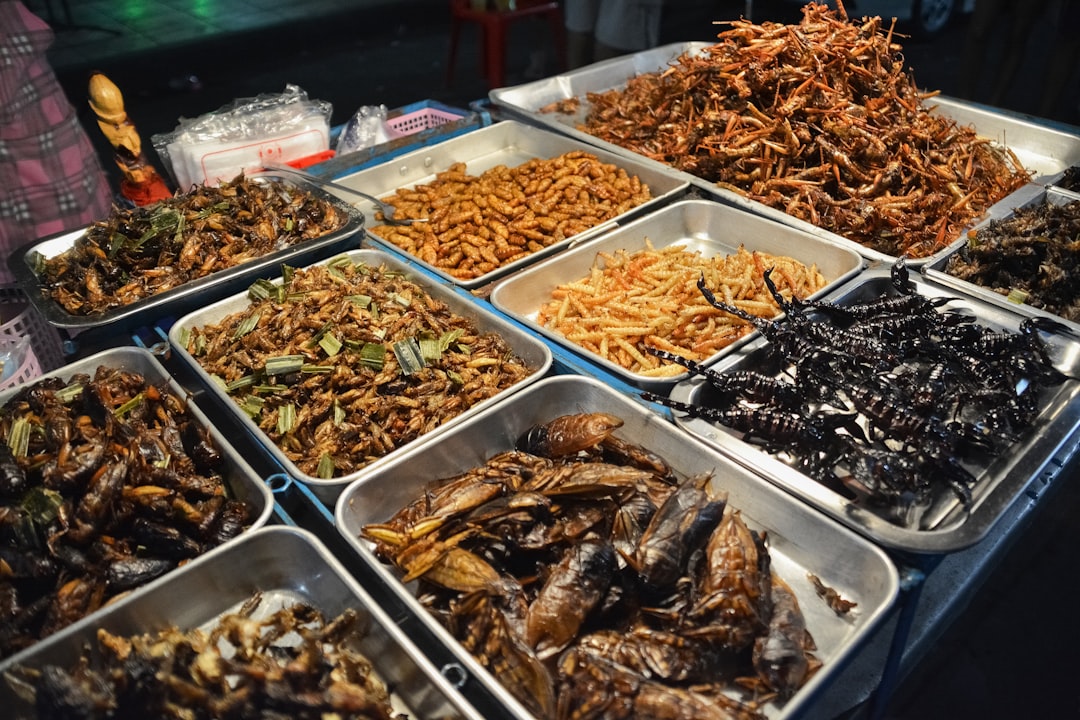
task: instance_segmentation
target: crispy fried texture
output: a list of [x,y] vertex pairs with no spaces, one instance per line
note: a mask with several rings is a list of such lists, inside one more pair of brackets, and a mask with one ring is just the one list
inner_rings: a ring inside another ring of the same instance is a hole
[[649,354],[645,348],[656,348],[699,362],[754,330],[748,322],[709,305],[696,285],[702,276],[719,297],[753,314],[771,318],[780,311],[761,278],[763,271],[773,268],[773,279],[784,294],[805,298],[823,287],[826,281],[815,266],[808,267],[789,257],[749,251],[742,247],[735,253],[724,256],[706,257],[675,244],[656,251],[649,242],[646,249],[635,252],[600,253],[588,277],[558,286],[552,293],[553,300],[540,308],[536,321],[601,357],[638,375],[661,377],[684,373],[684,368]]

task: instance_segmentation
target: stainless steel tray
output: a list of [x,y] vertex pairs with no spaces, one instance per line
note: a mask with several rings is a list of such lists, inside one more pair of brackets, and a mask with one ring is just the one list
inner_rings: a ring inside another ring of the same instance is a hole
[[[686,42],[667,45],[640,53],[604,61],[567,73],[511,87],[492,90],[489,94],[491,101],[516,116],[586,142],[637,157],[634,153],[577,129],[589,110],[587,93],[604,91],[622,87],[634,76],[665,69],[683,53],[700,53],[711,44],[702,42]],[[1080,161],[1080,136],[1041,124],[1033,120],[939,95],[926,103],[962,125],[972,125],[977,133],[1011,149],[1025,167],[1034,173],[1031,186],[1022,188],[993,206],[988,212],[989,217],[999,216],[1021,203],[1041,184],[1059,178],[1068,167]],[[869,259],[890,262],[896,258],[873,250],[841,236],[687,173],[671,169],[675,174],[727,203],[750,210],[812,233],[840,241]],[[545,105],[572,98],[580,99],[579,110],[572,115],[539,112]],[[931,261],[935,256],[909,262],[915,264]],[[660,163],[642,158],[649,163]]]
[[[297,602],[310,603],[330,619],[350,607],[366,617],[367,631],[357,649],[371,661],[379,677],[388,685],[409,717],[438,718],[465,718],[479,720],[480,716],[454,687],[412,643],[393,619],[379,606],[315,537],[304,530],[277,526],[260,529],[231,544],[216,549],[165,578],[156,581],[139,594],[130,596],[0,664],[0,675],[16,666],[39,668],[47,664],[72,667],[88,643],[93,643],[98,628],[126,636],[150,632],[174,625],[184,630],[206,626],[259,592],[266,602],[278,607]],[[35,718],[34,710],[20,699],[5,680],[0,677],[0,701],[7,710],[6,717]]]
[[357,235],[363,228],[364,216],[353,206],[309,183],[282,177],[281,180],[334,204],[347,220],[347,224],[337,231],[269,254],[234,267],[224,269],[122,307],[93,315],[73,315],[51,297],[34,269],[36,255],[52,258],[72,248],[86,232],[86,228],[59,234],[28,244],[15,251],[7,260],[18,285],[49,324],[74,332],[97,331],[106,328],[115,332],[138,328],[166,317],[175,317],[246,287],[256,279],[277,271],[282,263],[295,266],[309,263],[361,243]]
[[[956,277],[948,273],[946,269],[950,258],[955,254],[962,251],[966,244],[965,239],[953,247],[950,252],[923,266],[923,273],[931,280],[944,286],[972,295],[987,303],[1008,308],[1017,306],[1003,295],[990,288]],[[1025,202],[1013,209],[1045,204],[1061,205],[1080,200],[1080,194],[1050,186],[1042,188]],[[1029,305],[1023,305],[1030,313],[1053,318],[1069,327],[1080,337],[1080,323],[1072,322],[1053,314]],[[1009,213],[999,218],[989,218],[981,222],[973,228],[973,232],[977,232],[995,220],[1007,219],[1013,212]]]
[[[632,252],[645,249],[647,239],[656,249],[678,244],[709,257],[734,253],[741,244],[748,250],[791,256],[807,265],[816,263],[829,285],[814,295],[819,296],[856,275],[863,267],[863,259],[853,250],[730,206],[707,200],[684,200],[664,207],[584,245],[569,250],[497,283],[489,298],[496,307],[552,341],[580,354],[634,385],[660,392],[689,377],[688,372],[669,378],[657,378],[632,372],[591,352],[536,322],[539,308],[551,300],[551,293],[558,285],[587,276],[599,253]],[[745,339],[713,355],[704,362],[711,363],[745,343]]]
[[[459,162],[465,163],[468,174],[478,175],[496,166],[515,167],[537,158],[552,158],[573,150],[588,150],[605,163],[611,163],[638,178],[651,189],[651,200],[615,218],[471,280],[458,279],[410,254],[410,259],[449,281],[465,288],[477,288],[541,258],[593,238],[626,219],[677,195],[690,186],[686,179],[677,177],[663,165],[643,163],[639,157],[625,153],[613,153],[601,148],[588,146],[559,134],[510,120],[498,123],[395,158],[380,165],[336,178],[340,184],[380,197],[393,194],[396,190],[433,181],[436,174]],[[403,250],[369,230],[367,237],[393,252],[404,254]],[[374,206],[361,200],[357,205],[374,217]]]
[[[513,448],[518,436],[534,425],[566,413],[609,412],[626,421],[616,435],[643,444],[666,459],[681,476],[714,471],[716,482],[729,492],[729,505],[740,509],[749,526],[767,531],[774,568],[794,589],[824,665],[782,708],[772,702],[763,709],[769,717],[796,717],[811,711],[815,697],[828,688],[838,672],[884,618],[897,599],[899,574],[883,551],[791,497],[753,472],[707,447],[655,413],[593,379],[577,376],[558,376],[541,381],[443,435],[439,440],[405,454],[391,466],[353,483],[338,499],[336,515],[338,530],[393,591],[431,628],[475,678],[506,706],[506,717],[531,718],[531,714],[428,613],[413,596],[413,585],[401,584],[399,576],[378,561],[367,542],[358,538],[363,524],[384,521],[431,483],[484,463],[491,455]],[[815,594],[806,576],[810,571],[859,605],[848,618],[839,618]]]
[[[234,414],[236,418],[254,437],[259,438],[269,454],[296,479],[306,483],[321,500],[331,506],[341,491],[353,480],[374,472],[414,445],[425,443],[492,404],[502,397],[542,377],[552,364],[551,351],[542,341],[477,302],[472,302],[448,286],[434,282],[419,273],[398,256],[379,250],[368,249],[354,251],[344,254],[354,262],[378,267],[382,265],[403,273],[428,292],[430,296],[443,302],[455,313],[472,319],[481,331],[499,333],[511,348],[534,371],[524,381],[478,404],[439,427],[351,474],[327,480],[302,473],[298,468],[241,409],[219,384],[215,382],[183,345],[180,338],[192,328],[215,323],[230,314],[247,308],[250,302],[245,291],[188,314],[174,323],[169,332],[170,342],[175,351],[191,368],[209,392],[215,393]],[[326,265],[332,258],[316,264]],[[275,282],[280,285],[280,276]]]
[[[885,547],[920,554],[939,554],[965,549],[985,537],[1004,512],[1036,478],[1059,467],[1060,456],[1073,453],[1080,422],[1080,343],[1076,338],[1059,335],[1045,336],[1054,365],[1070,377],[1059,386],[1044,389],[1037,419],[1004,454],[965,465],[977,479],[970,508],[967,512],[951,490],[941,489],[921,516],[904,525],[892,522],[883,511],[857,503],[744,440],[739,434],[705,420],[676,415],[676,423],[688,432],[758,470],[778,486]],[[928,297],[954,297],[947,307],[951,310],[974,316],[979,323],[990,328],[1015,330],[1030,313],[1023,308],[987,304],[980,299],[912,275],[918,293]],[[876,267],[865,271],[858,279],[825,298],[842,305],[873,300],[886,293],[891,284],[889,268]],[[743,351],[712,366],[717,372],[769,368],[767,343],[760,339],[744,347]],[[699,377],[676,385],[670,396],[676,401],[707,406],[710,385]]]
[[[92,376],[102,366],[140,373],[148,385],[167,384],[178,397],[187,399],[187,411],[196,423],[207,429],[224,460],[224,478],[233,497],[251,506],[254,519],[244,534],[267,523],[273,510],[272,492],[223,434],[216,429],[210,420],[150,352],[144,349],[130,346],[105,350],[74,362],[45,374],[32,382],[54,377],[60,378],[66,381],[76,374],[82,373]],[[23,390],[25,386],[19,386],[0,393],[0,406],[5,405],[10,399]],[[88,615],[91,619],[99,617],[106,610],[102,609]],[[47,640],[41,640],[29,649],[33,649]],[[143,592],[145,587],[133,591],[137,595]],[[174,569],[166,577],[179,571]]]

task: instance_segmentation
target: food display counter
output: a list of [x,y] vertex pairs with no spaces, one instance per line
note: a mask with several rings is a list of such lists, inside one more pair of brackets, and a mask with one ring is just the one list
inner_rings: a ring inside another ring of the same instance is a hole
[[[943,99],[938,109],[1014,148],[1032,177],[935,252],[910,264],[642,155],[600,141],[577,128],[590,95],[701,49],[680,44],[515,88],[498,89],[475,109],[491,124],[426,135],[421,148],[336,158],[308,172],[377,196],[412,197],[445,180],[464,184],[492,169],[534,162],[577,205],[610,203],[616,187],[647,185],[650,195],[570,233],[550,205],[486,190],[446,223],[418,217],[417,228],[434,235],[469,223],[471,236],[501,240],[503,266],[464,277],[438,259],[452,252],[435,245],[414,253],[394,242],[395,228],[362,204],[350,209],[351,225],[309,255],[276,255],[254,273],[201,281],[212,297],[182,291],[106,321],[53,322],[78,345],[63,379],[110,358],[88,353],[110,339],[125,364],[131,352],[190,400],[261,506],[251,530],[0,662],[0,673],[70,659],[102,627],[113,633],[206,624],[254,594],[285,604],[298,598],[332,614],[352,607],[366,616],[365,650],[391,649],[376,665],[417,717],[546,717],[569,704],[675,702],[769,718],[881,716],[898,682],[913,669],[1074,472],[1080,425],[1077,324],[950,276],[946,266],[977,229],[1038,202],[1068,203],[1072,193],[1053,186],[1080,160],[1079,132]],[[719,263],[739,248],[791,258],[821,274],[814,294],[782,294],[775,262],[757,257],[738,272],[779,304],[783,319],[744,311],[747,290],[710,290],[704,269],[694,279],[715,314],[744,319],[747,330],[722,353],[709,347],[699,360],[678,359],[676,319],[650,316],[647,331],[625,320],[614,335],[660,337],[675,350],[655,354],[676,369],[666,377],[629,371],[607,345],[578,345],[539,320],[540,306],[626,254],[632,258],[678,243]],[[471,381],[440,364],[451,353],[480,368],[519,361],[528,371],[468,409],[445,396],[427,406],[455,405],[453,413],[363,467],[302,469],[303,455],[342,423],[360,433],[366,418],[347,415],[357,397],[392,397],[402,406],[424,406],[426,397],[403,391],[417,372],[437,373],[451,388]],[[285,327],[290,353],[227,379],[202,364],[230,338],[250,361],[259,322],[293,323],[282,307],[310,300],[312,321]],[[395,304],[410,309],[394,327],[449,312],[475,324],[459,331],[411,330],[414,340],[392,338],[395,352],[349,369],[341,356],[390,341],[390,328],[361,342],[344,330],[346,318],[388,318]],[[889,303],[923,322],[913,330],[890,316],[888,330],[848,346],[859,312]],[[946,416],[919,419],[886,388],[930,387],[928,405],[952,392],[964,387]],[[325,378],[325,391],[310,407],[267,399],[306,373]],[[592,616],[562,638],[568,585],[586,602],[602,576],[592,601],[612,627]],[[512,202],[529,208],[512,216],[538,235],[558,227],[558,234],[514,255],[510,235],[527,227],[491,218]],[[608,424],[564,453],[557,419]],[[588,513],[619,515],[639,501],[653,506],[636,532]],[[722,688],[685,688],[694,672],[722,666],[733,680]],[[1003,370],[990,362],[996,353],[1020,358],[1005,386],[973,387]],[[483,474],[484,498],[439,489],[473,473]],[[236,585],[214,602],[176,603],[191,588],[220,588]],[[622,629],[617,661],[599,654],[600,630]],[[15,258],[28,293],[37,292],[36,260],[26,253]],[[502,336],[507,348],[491,359],[477,352],[486,333]],[[1001,414],[981,421],[964,414],[1009,395]],[[724,610],[737,619],[765,613],[739,633],[714,618]],[[393,289],[366,292],[347,283],[385,275]],[[505,639],[517,622],[544,658]],[[563,611],[556,628],[537,616],[540,598]],[[66,235],[31,249],[50,256],[76,242]],[[320,412],[323,424],[297,440],[288,434]],[[690,518],[676,529],[652,525],[666,512]],[[724,555],[715,530],[739,518]],[[671,533],[659,568],[649,556],[662,533]],[[554,115],[539,108],[571,100],[575,113]],[[450,577],[450,559],[469,564],[464,578],[429,580]],[[634,688],[626,698],[597,696],[620,683]],[[766,659],[773,642],[787,645],[780,666]],[[790,685],[779,679],[788,662],[804,666]],[[203,327],[228,323],[220,337],[195,338]],[[547,587],[572,571],[579,574],[560,591]],[[929,471],[945,479],[932,489],[920,477]],[[312,273],[327,287],[295,285]],[[844,320],[825,336],[822,318]],[[674,655],[641,660],[660,647]],[[548,685],[555,666],[564,682]],[[493,601],[507,609],[486,615]]]

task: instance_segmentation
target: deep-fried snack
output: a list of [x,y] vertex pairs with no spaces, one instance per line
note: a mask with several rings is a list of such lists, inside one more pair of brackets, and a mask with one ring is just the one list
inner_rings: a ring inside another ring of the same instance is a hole
[[145,206],[128,209],[114,208],[109,217],[90,226],[69,250],[41,261],[39,275],[50,296],[70,314],[83,316],[100,314],[175,288],[179,285],[342,229],[349,218],[328,201],[297,186],[267,179],[256,181],[242,176],[214,187],[199,186],[189,192]]
[[399,225],[377,225],[370,232],[458,279],[474,279],[606,221],[650,200],[651,190],[635,176],[584,151],[572,151],[551,159],[534,159],[512,168],[501,164],[476,176],[467,173],[465,164],[458,163],[437,175],[435,181],[400,190],[382,200],[394,206],[396,219],[426,218],[428,222]]
[[232,496],[225,477],[225,459],[206,430],[188,410],[186,401],[163,383],[150,384],[142,374],[102,365],[91,375],[78,372],[66,380],[54,376],[26,385],[0,408],[0,658],[6,657],[92,613],[122,594],[148,582],[237,535],[255,519],[253,504]]
[[701,277],[725,301],[758,316],[771,317],[780,311],[761,278],[764,271],[773,268],[772,278],[785,296],[807,297],[823,287],[826,281],[817,268],[787,257],[747,251],[742,245],[734,254],[708,257],[675,244],[656,250],[646,238],[647,249],[634,252],[600,253],[587,277],[558,286],[552,293],[553,300],[540,308],[536,321],[597,355],[638,375],[661,377],[679,375],[685,369],[648,353],[646,347],[661,349],[694,361],[701,361],[753,331],[752,325],[709,304],[696,285]]
[[351,608],[328,620],[314,607],[300,602],[256,618],[263,596],[255,594],[238,612],[222,614],[209,629],[182,630],[174,626],[127,637],[99,629],[94,650],[87,646],[73,666],[44,665],[41,669],[19,666],[9,671],[9,681],[18,677],[33,689],[36,707],[53,710],[41,717],[111,718],[116,717],[223,717],[382,720],[401,717],[392,705],[389,689],[373,668],[373,661],[355,648],[364,631],[365,617]]
[[588,94],[590,109],[580,130],[707,180],[888,255],[923,258],[943,249],[993,204],[1028,181],[1030,174],[1010,151],[935,111],[908,71],[891,29],[884,33],[881,18],[848,19],[845,13],[814,2],[805,6],[803,21],[796,25],[738,20],[702,53],[684,54],[664,70],[632,77],[624,88]]
[[326,479],[348,475],[527,377],[532,371],[499,334],[481,331],[473,320],[455,312],[398,271],[353,262],[344,255],[325,264],[290,271],[288,280],[277,287],[265,281],[256,283],[248,293],[255,299],[247,308],[206,326],[192,328],[183,342],[205,371],[221,380],[237,402],[303,474]]

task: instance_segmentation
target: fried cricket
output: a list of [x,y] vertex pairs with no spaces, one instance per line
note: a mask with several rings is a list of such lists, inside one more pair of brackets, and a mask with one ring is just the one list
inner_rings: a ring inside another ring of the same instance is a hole
[[220,380],[237,403],[299,469],[309,476],[327,479],[350,474],[524,379],[532,372],[503,338],[492,332],[481,332],[474,321],[455,312],[398,271],[354,263],[344,255],[325,264],[303,269],[287,269],[287,280],[278,286],[266,281],[256,282],[248,292],[253,301],[247,308],[205,326],[192,328],[183,343],[206,372]]
[[991,205],[1027,182],[1030,175],[1008,149],[977,135],[973,129],[932,111],[931,94],[920,91],[908,71],[891,27],[883,30],[880,17],[850,20],[844,11],[813,3],[805,6],[800,24],[737,20],[701,53],[681,55],[667,70],[633,76],[623,88],[588,94],[590,108],[581,130],[692,174],[889,255],[923,258],[943,249]]
[[330,202],[298,187],[273,181],[255,181],[242,176],[214,187],[198,186],[191,191],[145,206],[128,209],[114,208],[109,217],[91,225],[69,250],[40,262],[39,275],[50,296],[71,315],[95,315],[142,300],[223,269],[233,267],[294,245],[329,234],[343,227],[349,219]]

